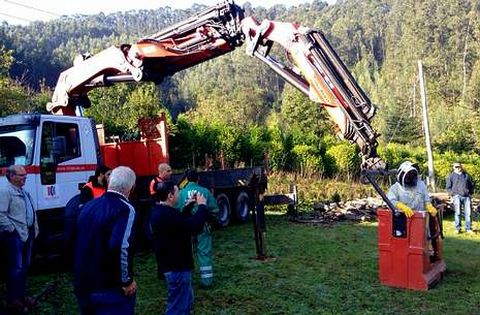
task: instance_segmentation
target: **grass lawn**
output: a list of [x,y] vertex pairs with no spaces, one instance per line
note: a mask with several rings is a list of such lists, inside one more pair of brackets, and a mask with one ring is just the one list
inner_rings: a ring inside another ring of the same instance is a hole
[[[268,212],[267,221],[267,252],[275,258],[265,262],[254,260],[255,252],[251,223],[214,231],[215,267],[215,287],[209,290],[199,289],[198,277],[195,273],[195,314],[398,314],[480,314],[480,233],[476,222],[474,227],[478,232],[473,235],[453,235],[451,217],[445,221],[444,255],[448,270],[442,282],[429,292],[418,292],[387,287],[380,285],[377,273],[377,223],[341,223],[331,226],[312,226],[295,224],[287,221],[284,216]],[[135,263],[136,276],[139,287],[136,312],[142,315],[163,313],[166,295],[165,282],[156,277],[156,267],[152,253],[139,254]],[[61,273],[29,276],[29,293],[38,292],[53,280],[60,280],[61,286],[46,299],[35,314],[78,314],[69,274]],[[0,286],[0,295],[4,297],[4,286]]]

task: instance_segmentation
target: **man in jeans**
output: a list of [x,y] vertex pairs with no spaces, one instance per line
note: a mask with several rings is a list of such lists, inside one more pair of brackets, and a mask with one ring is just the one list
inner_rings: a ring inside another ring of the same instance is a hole
[[25,168],[19,165],[12,165],[7,170],[6,174],[7,182],[0,189],[0,245],[1,250],[5,250],[7,258],[7,279],[6,283],[7,297],[7,307],[11,314],[22,313],[27,309],[32,308],[35,304],[32,298],[25,298],[27,269],[30,263],[32,246],[34,238],[38,235],[38,227],[36,215],[33,202],[29,193],[23,189],[26,179],[27,174]]
[[[155,199],[156,203],[151,213],[150,224],[153,236],[153,245],[156,256],[159,276],[164,275],[168,288],[168,293],[166,310],[165,315],[186,315],[191,314],[193,303],[193,293],[191,272],[194,266],[192,251],[192,237],[199,233],[202,229],[207,218],[206,199],[202,194],[198,194],[187,201],[186,208],[181,214],[174,206],[177,202],[179,191],[178,187],[171,181],[157,183]],[[194,215],[190,215],[190,211],[195,204],[198,204],[198,209]]]
[[453,172],[447,177],[446,184],[446,189],[453,198],[453,201],[455,213],[455,228],[457,234],[461,232],[461,220],[460,215],[462,204],[464,209],[465,227],[467,233],[473,233],[471,226],[471,202],[470,197],[474,191],[474,185],[470,175],[463,171],[462,164],[457,162],[453,164]]

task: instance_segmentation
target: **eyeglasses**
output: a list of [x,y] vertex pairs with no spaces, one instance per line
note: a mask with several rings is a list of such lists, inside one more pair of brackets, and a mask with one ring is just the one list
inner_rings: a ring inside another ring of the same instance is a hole
[[15,174],[16,176],[21,177],[26,177],[27,176],[26,172],[25,174]]

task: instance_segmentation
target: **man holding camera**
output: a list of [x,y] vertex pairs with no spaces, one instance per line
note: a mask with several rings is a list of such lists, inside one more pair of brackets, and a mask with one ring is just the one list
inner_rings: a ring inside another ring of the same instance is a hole
[[[194,198],[189,199],[186,204],[186,209],[181,213],[174,207],[177,202],[179,191],[177,185],[170,181],[156,183],[155,189],[156,193],[155,195],[156,203],[151,213],[150,222],[150,226],[153,237],[153,245],[157,261],[159,277],[164,276],[168,287],[168,293],[166,310],[165,315],[191,314],[193,303],[193,294],[191,272],[193,268],[192,237],[199,233],[203,229],[207,215],[206,200],[201,193]],[[194,215],[187,214],[194,205],[198,208]]]

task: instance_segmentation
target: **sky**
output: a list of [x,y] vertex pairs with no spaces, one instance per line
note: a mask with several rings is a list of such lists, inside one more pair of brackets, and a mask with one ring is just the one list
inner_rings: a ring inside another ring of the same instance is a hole
[[[82,14],[96,14],[102,12],[106,14],[118,11],[122,11],[146,9],[154,9],[167,6],[174,8],[182,9],[190,7],[194,3],[209,5],[214,5],[222,0],[193,0],[189,1],[181,0],[0,0],[0,21],[6,21],[10,24],[20,24],[25,25],[34,20],[41,20],[45,21],[60,17],[61,15]],[[309,3],[313,0],[248,0],[254,6],[270,7],[276,4],[283,4],[289,6],[295,6],[304,3]],[[243,5],[247,0],[234,0],[236,4]],[[333,4],[337,0],[326,0],[329,4]]]

